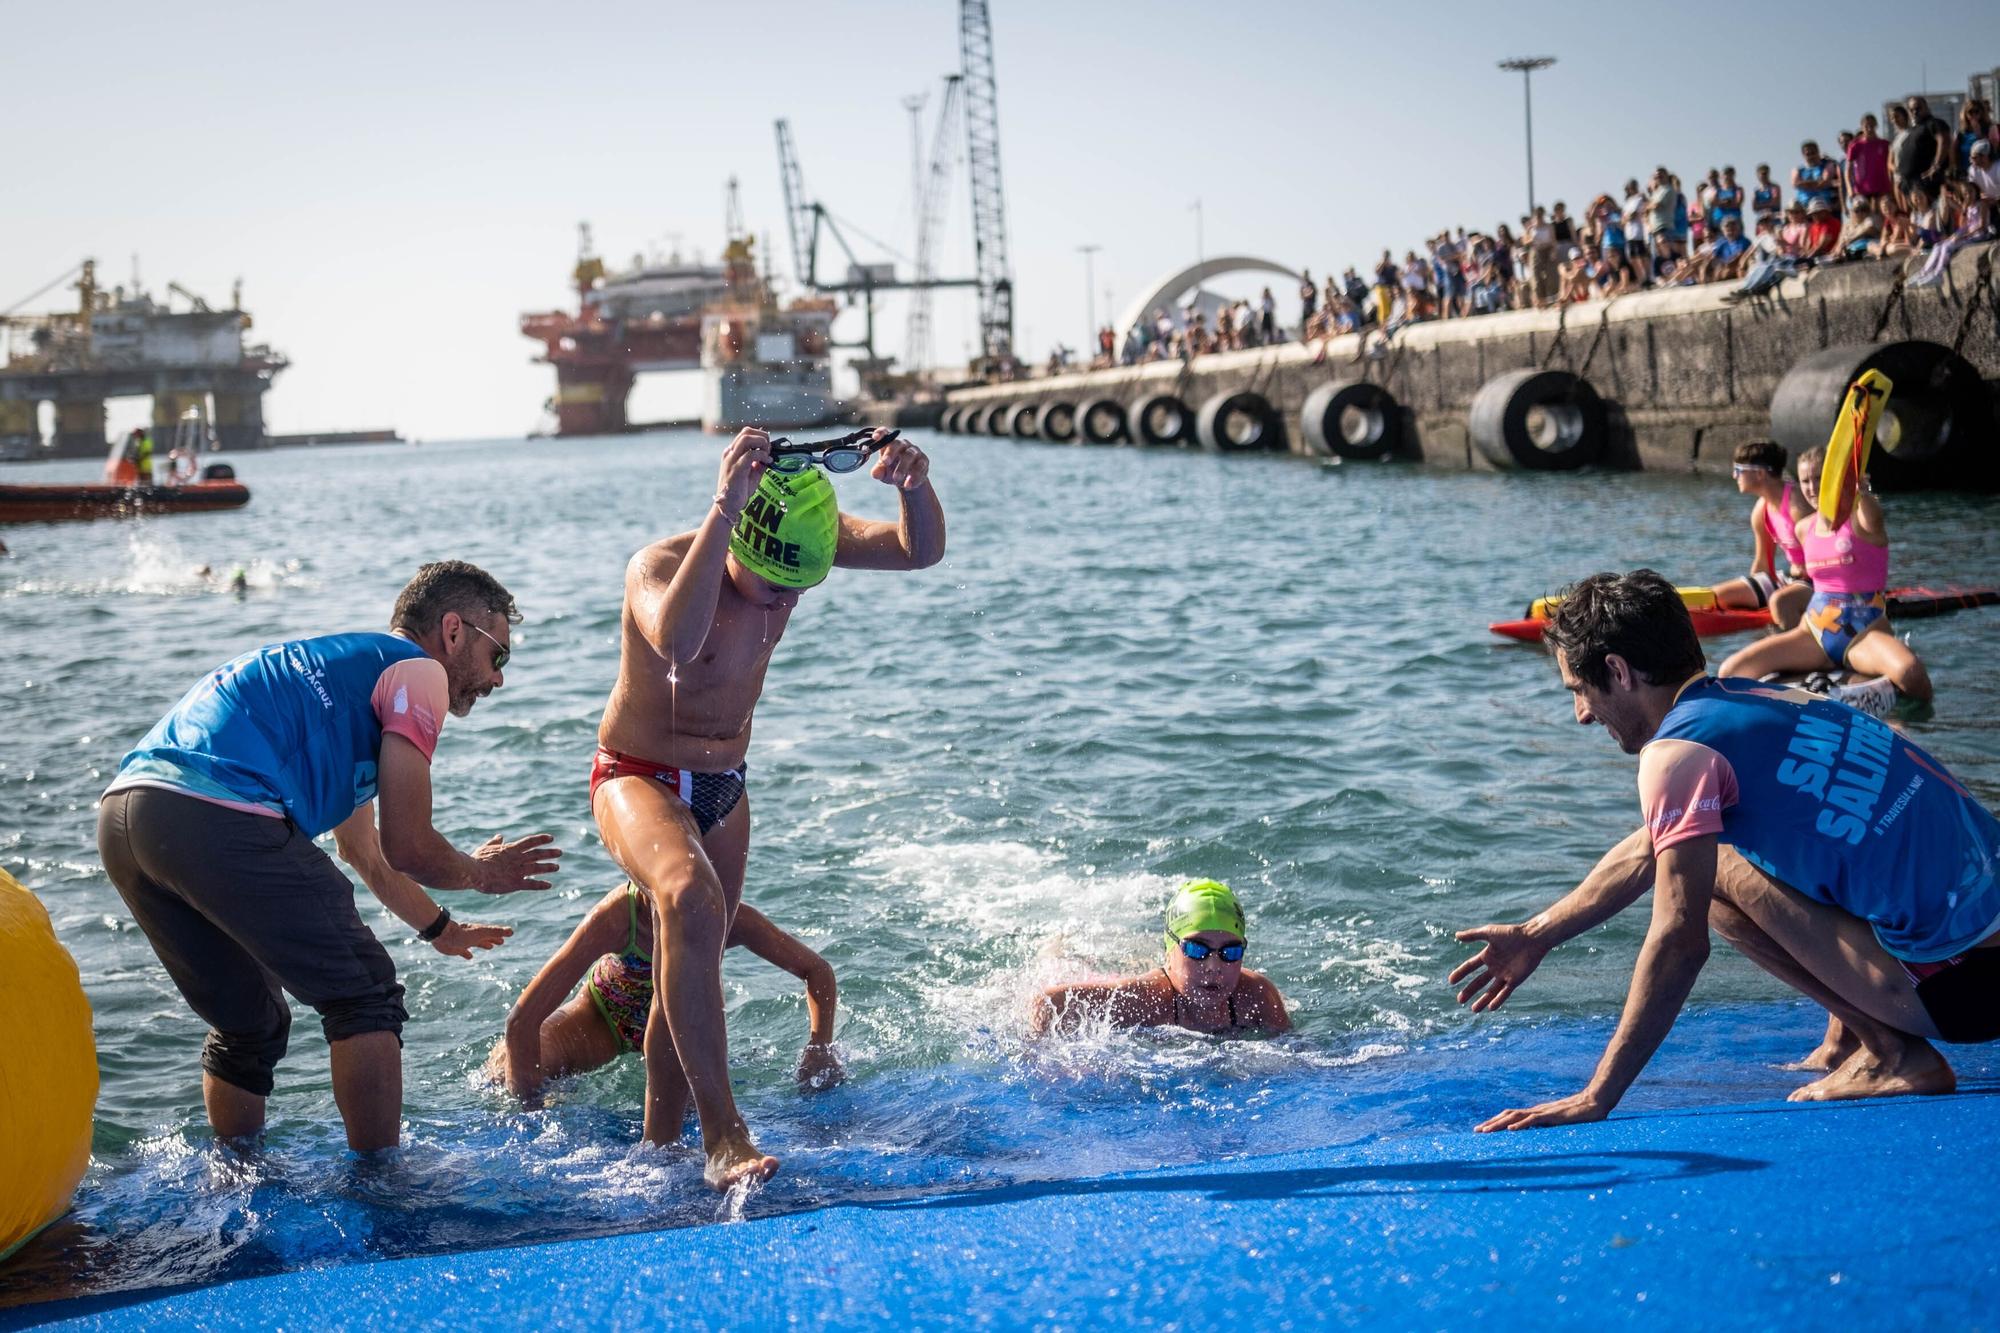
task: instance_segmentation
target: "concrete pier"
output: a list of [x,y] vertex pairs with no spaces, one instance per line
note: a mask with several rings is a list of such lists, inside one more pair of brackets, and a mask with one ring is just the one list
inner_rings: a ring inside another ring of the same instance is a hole
[[1171,443],[1407,459],[1456,468],[1602,466],[1642,470],[1727,472],[1735,444],[1772,434],[1793,450],[1829,431],[1847,381],[1846,359],[1888,365],[1902,416],[1878,438],[1891,484],[2000,486],[1993,389],[2000,376],[2000,318],[1994,307],[1994,244],[1958,254],[1945,287],[1908,289],[1901,259],[1827,267],[1787,281],[1769,296],[1731,303],[1731,284],[1657,290],[1546,311],[1513,312],[1407,326],[1386,339],[1376,333],[1336,337],[1316,366],[1317,345],[1292,344],[957,390],[948,395],[940,423],[948,431],[1083,443]]

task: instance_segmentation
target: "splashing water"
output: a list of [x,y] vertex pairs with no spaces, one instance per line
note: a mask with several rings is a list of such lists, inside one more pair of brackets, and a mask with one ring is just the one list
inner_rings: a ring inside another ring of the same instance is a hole
[[[8,1294],[151,1287],[368,1258],[761,1216],[780,1211],[1317,1146],[1469,1123],[1506,1086],[1588,1066],[1595,1053],[1544,1044],[1552,1022],[1609,1022],[1645,926],[1630,912],[1553,957],[1498,1021],[1466,1019],[1441,978],[1464,954],[1453,929],[1523,916],[1565,890],[1632,821],[1631,762],[1577,726],[1544,656],[1490,642],[1483,625],[1581,572],[1645,562],[1696,582],[1741,568],[1743,513],[1725,484],[1678,478],[1502,477],[1127,450],[1056,450],[995,440],[937,445],[933,470],[953,531],[945,566],[909,576],[843,570],[801,599],[772,662],[751,748],[749,901],[830,960],[838,976],[844,1085],[807,1095],[791,1079],[808,1024],[797,981],[737,952],[724,965],[733,1079],[744,1116],[783,1169],[760,1188],[720,1199],[702,1185],[699,1144],[641,1147],[643,1069],[631,1057],[552,1087],[543,1107],[525,1111],[477,1076],[515,994],[620,873],[597,838],[584,793],[598,718],[616,671],[623,569],[636,548],[698,521],[711,497],[716,442],[685,435],[255,455],[241,463],[255,502],[227,515],[11,529],[1,575],[0,858],[45,900],[90,992],[103,1074],[93,1163],[74,1214],[15,1260]],[[556,889],[453,908],[517,930],[505,946],[468,962],[441,957],[361,897],[407,988],[404,1147],[369,1162],[346,1153],[315,1014],[299,1007],[262,1147],[247,1153],[213,1144],[200,1118],[200,1029],[95,863],[91,807],[122,752],[207,668],[278,637],[378,626],[419,562],[450,556],[479,562],[506,582],[529,619],[503,690],[448,726],[434,763],[439,828],[458,845],[549,830],[568,854]],[[1251,962],[1284,992],[1299,1029],[1267,1043],[1091,1026],[1063,1041],[1026,1039],[1027,1002],[1043,985],[1157,965],[1161,910],[1173,885],[1203,875],[1231,882],[1249,911]],[[2000,615],[1976,612],[1913,625],[1940,692],[1937,715],[1912,729],[1991,805],[2000,804]],[[2000,583],[2000,552],[1976,501],[1896,497],[1897,569],[1912,582]],[[1752,1051],[1675,1036],[1686,1072],[1644,1080],[1634,1096],[1769,1096],[1770,1064],[1802,1054],[1815,1026],[1802,1010],[1782,1040]],[[1784,992],[1721,949],[1701,978],[1700,1004],[1771,1003]],[[849,513],[893,518],[890,490],[859,476],[838,483]]]

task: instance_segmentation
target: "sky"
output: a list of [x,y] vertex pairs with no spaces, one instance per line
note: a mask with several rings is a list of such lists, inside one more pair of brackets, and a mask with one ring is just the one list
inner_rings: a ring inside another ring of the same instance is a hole
[[[554,377],[516,327],[520,312],[566,306],[580,220],[614,268],[641,251],[719,252],[727,179],[737,176],[749,229],[772,240],[780,276],[792,278],[771,122],[790,119],[809,196],[896,254],[856,243],[865,260],[913,255],[910,122],[903,99],[928,93],[924,137],[958,55],[955,0],[737,0],[729,4],[311,3],[182,5],[1,0],[0,74],[9,90],[8,168],[0,177],[0,309],[91,255],[105,284],[140,278],[158,296],[170,278],[220,304],[239,277],[254,331],[292,360],[265,401],[273,432],[393,427],[420,439],[517,436],[537,426]],[[1495,68],[1507,56],[1554,54],[1559,63],[1534,77],[1537,194],[1577,207],[1664,162],[1689,179],[1724,163],[1789,170],[1804,136],[1829,143],[1865,111],[1918,88],[1963,89],[1970,72],[2000,66],[1991,0],[1899,7],[1825,0],[1809,9],[1695,2],[1674,7],[1353,3],[991,0],[1018,350],[1039,360],[1056,341],[1083,347],[1097,319],[1173,269],[1204,253],[1253,255],[1324,274],[1450,226],[1487,228],[1521,213],[1526,191],[1521,77]],[[972,297],[940,292],[934,320],[938,359],[963,360],[977,345]],[[943,232],[941,272],[971,274],[969,203],[961,164]],[[673,415],[697,402],[691,381],[644,377],[631,405],[636,420]],[[877,314],[883,350],[901,352],[906,305],[890,296]],[[113,428],[144,418],[145,399],[113,402]],[[1099,246],[1087,288],[1081,245]]]

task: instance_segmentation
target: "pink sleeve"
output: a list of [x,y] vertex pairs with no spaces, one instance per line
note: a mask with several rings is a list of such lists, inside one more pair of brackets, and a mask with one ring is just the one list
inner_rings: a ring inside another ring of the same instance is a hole
[[389,665],[378,679],[370,700],[385,733],[397,734],[415,744],[428,760],[432,757],[449,706],[448,679],[442,664],[428,657],[405,659]]
[[1663,740],[1648,744],[1642,752],[1638,780],[1642,812],[1656,853],[1691,838],[1722,833],[1722,811],[1738,802],[1738,784],[1733,770],[1722,754],[1702,744],[1683,740]]

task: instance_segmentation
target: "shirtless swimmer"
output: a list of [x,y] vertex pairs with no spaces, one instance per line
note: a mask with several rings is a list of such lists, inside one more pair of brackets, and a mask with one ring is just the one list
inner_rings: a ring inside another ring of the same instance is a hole
[[[922,450],[884,430],[802,458],[796,451],[773,461],[773,442],[763,430],[741,431],[724,451],[712,503],[698,529],[654,542],[631,558],[625,578],[620,673],[603,717],[591,783],[593,813],[611,856],[653,902],[655,990],[643,1046],[647,1088],[643,1137],[658,1145],[678,1139],[690,1094],[697,1114],[712,1188],[771,1176],[779,1162],[758,1150],[736,1106],[729,1081],[720,961],[743,890],[750,829],[743,773],[754,713],[771,656],[801,595],[837,567],[910,571],[935,565],[945,553],[945,521]],[[873,455],[872,476],[896,489],[902,512],[895,523],[864,520],[839,512],[832,484],[814,463],[851,471]]]

